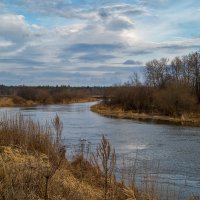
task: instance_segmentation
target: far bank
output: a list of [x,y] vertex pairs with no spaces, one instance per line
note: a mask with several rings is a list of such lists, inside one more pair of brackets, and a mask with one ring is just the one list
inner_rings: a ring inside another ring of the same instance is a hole
[[164,124],[170,124],[179,125],[196,127],[200,127],[200,117],[195,114],[191,114],[193,113],[188,114],[186,113],[179,117],[167,116],[156,114],[139,113],[131,111],[126,111],[119,107],[111,106],[106,105],[101,103],[97,103],[99,104],[96,104],[91,107],[91,111],[92,111],[106,117],[116,118],[123,119],[139,120],[140,121],[150,122]]
[[24,99],[20,97],[14,96],[12,97],[0,97],[0,107],[28,107],[42,105],[60,104],[80,103],[93,102],[98,100],[98,98],[96,97],[89,97],[77,98],[67,99],[63,99],[59,102],[49,101],[44,103],[44,102],[29,100]]

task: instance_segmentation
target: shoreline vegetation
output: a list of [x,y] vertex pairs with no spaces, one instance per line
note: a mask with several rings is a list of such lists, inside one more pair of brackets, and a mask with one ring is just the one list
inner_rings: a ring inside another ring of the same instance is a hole
[[91,107],[91,111],[106,117],[122,119],[127,119],[140,121],[147,122],[151,122],[161,124],[181,125],[186,126],[196,127],[200,127],[200,115],[194,114],[182,114],[182,116],[177,117],[160,115],[158,114],[139,113],[129,110],[130,111],[126,111],[119,107],[111,106],[101,103],[97,103],[99,104],[96,104]]
[[123,84],[105,88],[102,104],[93,107],[92,110],[105,116],[146,121],[161,123],[173,124],[191,126],[200,126],[200,52],[196,52],[180,57],[176,57],[169,62],[168,58],[155,59],[147,62],[142,75],[144,82],[140,82],[139,74],[136,73],[131,76],[129,81]]
[[95,101],[100,97],[102,97],[104,88],[102,87],[82,87],[60,86],[10,86],[0,85],[0,107],[14,107],[19,106],[17,107],[28,106],[46,105],[53,104],[61,104],[78,103],[91,101]]
[[63,199],[68,200],[164,200],[177,200],[175,193],[170,191],[168,187],[164,191],[162,186],[160,186],[156,177],[146,174],[144,178],[142,187],[138,187],[134,180],[136,175],[134,167],[131,174],[122,167],[120,179],[116,180],[116,169],[120,169],[117,166],[117,156],[109,141],[103,135],[99,144],[93,149],[85,143],[80,143],[78,150],[75,150],[70,160],[66,151],[66,147],[62,142],[62,135],[63,125],[58,116],[56,115],[49,125],[47,124],[44,126],[37,122],[32,121],[30,118],[26,118],[19,114],[13,116],[3,113],[0,118],[0,199],[33,200],[39,199],[48,200],[59,200]]
[[57,103],[53,102],[43,103],[37,101],[27,100],[17,97],[0,97],[0,107],[29,107],[43,105],[61,104],[81,103],[92,102],[98,101],[99,97],[94,97],[90,96],[92,97],[75,98],[71,99],[63,99],[61,102]]

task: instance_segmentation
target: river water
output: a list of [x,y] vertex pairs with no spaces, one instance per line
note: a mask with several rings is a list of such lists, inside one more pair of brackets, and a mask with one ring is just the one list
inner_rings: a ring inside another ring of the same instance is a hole
[[138,173],[142,174],[141,169],[145,164],[145,170],[152,174],[159,173],[159,181],[165,185],[169,183],[170,188],[174,187],[180,197],[179,199],[193,195],[200,195],[200,128],[185,127],[170,125],[165,125],[135,121],[131,120],[107,118],[99,115],[90,111],[90,106],[95,103],[76,103],[78,104],[60,105],[49,105],[25,108],[0,108],[1,112],[7,111],[13,113],[21,112],[24,115],[44,123],[53,119],[57,113],[63,122],[63,136],[67,145],[77,144],[81,140],[86,140],[96,145],[100,140],[103,134],[106,135],[118,154],[123,155],[128,155],[127,157],[135,162],[135,157],[138,157],[134,168],[138,168]]

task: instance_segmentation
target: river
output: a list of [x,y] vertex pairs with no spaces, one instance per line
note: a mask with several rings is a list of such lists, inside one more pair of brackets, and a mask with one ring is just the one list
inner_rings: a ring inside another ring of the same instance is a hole
[[173,186],[178,193],[180,199],[192,195],[200,195],[200,128],[187,127],[170,125],[165,125],[135,121],[131,120],[107,118],[99,115],[90,111],[90,106],[95,103],[81,103],[65,105],[49,105],[24,108],[0,108],[1,112],[7,111],[13,113],[21,112],[24,115],[44,123],[53,119],[57,113],[63,122],[63,136],[67,145],[77,144],[81,139],[85,139],[93,144],[97,144],[100,140],[103,134],[107,136],[113,147],[115,147],[117,154],[124,155],[129,155],[134,161],[134,157],[137,156],[137,162],[138,170],[141,174],[141,166],[145,164],[150,173],[157,173],[159,170],[159,182],[164,184],[169,183],[170,187]]

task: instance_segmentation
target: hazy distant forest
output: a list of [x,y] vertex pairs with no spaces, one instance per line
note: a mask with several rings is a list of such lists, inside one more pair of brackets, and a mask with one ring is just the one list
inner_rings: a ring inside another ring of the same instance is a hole
[[180,116],[184,113],[194,113],[199,111],[200,95],[200,52],[196,52],[180,57],[175,57],[170,63],[168,58],[162,58],[158,60],[155,59],[146,63],[144,74],[145,79],[144,83],[141,83],[137,74],[132,75],[129,81],[122,86],[114,87],[107,88],[104,97],[104,102],[108,105],[113,106],[117,106],[125,110],[132,110],[141,113],[141,112],[150,113],[157,113],[165,115],[174,116]]
[[50,86],[8,86],[0,85],[0,96],[3,97],[8,96],[6,97],[11,97],[15,105],[20,105],[27,101],[31,101],[36,102],[41,104],[58,103],[67,103],[73,101],[87,98],[94,97],[102,96],[103,92],[103,88],[101,87],[81,87],[59,86],[54,86],[56,87]]

